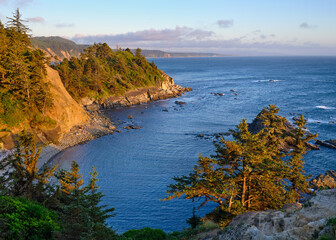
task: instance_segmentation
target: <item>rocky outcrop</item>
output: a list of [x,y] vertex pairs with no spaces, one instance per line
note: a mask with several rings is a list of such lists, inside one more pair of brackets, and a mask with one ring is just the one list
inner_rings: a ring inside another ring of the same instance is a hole
[[172,78],[162,72],[162,76],[165,80],[157,85],[156,87],[152,86],[153,87],[147,87],[129,91],[123,96],[111,97],[103,101],[100,105],[101,107],[106,109],[110,108],[123,107],[127,106],[140,104],[158,100],[176,97],[181,96],[184,92],[191,91],[191,88],[185,88],[175,84]]
[[336,151],[336,140],[331,140],[323,141],[317,140],[316,143],[317,144],[321,146],[323,146],[328,148],[335,149]]
[[60,128],[60,133],[62,134],[68,132],[72,127],[86,123],[89,119],[89,117],[85,110],[72,98],[65,88],[63,84],[57,71],[47,66],[47,73],[46,82],[48,82],[50,87],[50,91],[52,95],[53,102],[53,106],[47,113],[52,119],[56,120],[57,124],[57,128]]
[[[292,132],[294,131],[294,127],[289,121],[285,121],[282,127],[287,134],[286,140],[278,146],[281,151],[285,152],[289,152],[295,143],[295,139],[292,136]],[[262,110],[252,122],[248,124],[249,130],[251,133],[255,134],[262,130],[265,126],[260,118],[263,113],[263,111]],[[306,143],[306,145],[307,149],[316,150],[320,150],[319,146],[315,144],[310,143]]]
[[298,204],[290,206],[279,211],[274,210],[253,212],[249,212],[236,216],[228,227],[227,227],[213,239],[226,240],[234,240],[238,239],[243,240],[252,239],[256,239],[260,240],[265,239],[269,240],[274,239],[297,239],[308,240],[312,239],[313,235],[319,235],[325,226],[329,218],[336,216],[336,189],[318,191],[315,196],[305,203],[302,207]]
[[328,170],[325,175],[320,174],[320,175],[316,177],[309,182],[310,187],[314,189],[319,189],[332,188],[336,188],[336,172],[331,170]]

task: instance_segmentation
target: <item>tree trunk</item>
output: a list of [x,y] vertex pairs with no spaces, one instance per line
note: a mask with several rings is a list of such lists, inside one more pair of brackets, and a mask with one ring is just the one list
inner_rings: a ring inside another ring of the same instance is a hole
[[231,212],[231,208],[233,201],[232,203],[233,195],[234,194],[231,194],[229,202],[229,210],[228,208],[229,214]]
[[245,206],[246,192],[247,188],[246,190],[247,186],[246,188],[246,180],[247,178],[245,173],[243,176],[243,180],[242,195],[241,202],[243,207]]
[[251,202],[251,179],[249,176],[248,181],[248,206],[247,207],[249,211],[251,206],[250,200]]

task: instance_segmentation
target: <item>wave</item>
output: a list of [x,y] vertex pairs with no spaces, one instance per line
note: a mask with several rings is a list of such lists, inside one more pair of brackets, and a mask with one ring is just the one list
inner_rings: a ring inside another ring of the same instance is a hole
[[251,82],[281,82],[285,80],[270,79],[268,80],[255,80]]
[[312,119],[308,119],[307,122],[310,123],[326,124],[330,124],[334,122],[335,121],[329,120],[324,120]]
[[336,107],[320,106],[316,106],[316,108],[329,110],[333,110],[336,109]]

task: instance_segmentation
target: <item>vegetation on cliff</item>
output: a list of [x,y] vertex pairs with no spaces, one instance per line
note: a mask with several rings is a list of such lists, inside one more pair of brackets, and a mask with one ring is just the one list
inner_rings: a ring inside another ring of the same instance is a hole
[[[204,202],[213,201],[219,205],[214,215],[214,219],[223,225],[227,224],[229,219],[238,214],[251,210],[277,209],[288,203],[298,201],[301,197],[301,193],[308,193],[308,176],[304,175],[302,156],[306,153],[306,142],[317,136],[305,133],[305,126],[306,122],[303,116],[295,121],[295,129],[289,133],[284,127],[286,118],[277,115],[279,110],[274,104],[264,109],[260,117],[265,127],[259,132],[253,135],[249,130],[245,119],[231,132],[235,140],[231,141],[222,139],[220,143],[216,145],[216,154],[210,157],[200,156],[198,163],[189,175],[175,178],[176,183],[169,185],[168,200],[184,196],[188,199],[202,198]],[[292,150],[287,153],[280,151],[278,146],[290,135],[296,140]]]
[[43,80],[46,73],[45,65],[47,61],[42,50],[32,50],[30,42],[30,38],[28,34],[29,30],[24,24],[18,9],[14,14],[13,18],[9,18],[5,27],[0,21],[0,131],[7,131],[7,128],[15,128],[24,123],[33,128],[39,125],[44,125],[49,126],[55,123],[45,114],[46,110],[52,106],[48,85]]
[[[98,173],[93,169],[88,185],[84,185],[82,176],[79,172],[79,168],[77,163],[73,162],[70,171],[60,170],[56,172],[55,168],[49,168],[37,169],[37,161],[41,151],[37,149],[32,135],[26,134],[21,136],[20,143],[16,150],[15,154],[0,162],[0,220],[0,238],[7,239],[95,239],[115,239],[116,235],[114,231],[106,225],[106,219],[112,216],[114,209],[101,204],[101,200],[104,195],[98,191],[97,178]],[[50,179],[55,176],[59,183],[50,184]]]
[[141,55],[141,50],[137,49],[135,56],[129,49],[123,50],[118,49],[114,51],[105,43],[99,43],[85,49],[80,58],[73,57],[69,60],[65,59],[61,62],[53,65],[54,69],[58,70],[65,87],[74,99],[79,100],[84,97],[87,97],[99,100],[104,99],[110,96],[116,96],[124,94],[126,91],[147,86],[156,86],[164,80],[161,72],[154,63],[149,63],[144,56]]

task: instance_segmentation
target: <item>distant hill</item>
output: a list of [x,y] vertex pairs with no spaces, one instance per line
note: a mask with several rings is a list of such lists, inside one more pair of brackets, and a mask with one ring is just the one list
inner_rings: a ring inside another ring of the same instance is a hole
[[[91,45],[87,45],[77,44],[70,40],[55,36],[52,37],[35,37],[31,39],[32,45],[45,51],[49,57],[52,57],[52,61],[57,60],[53,57],[56,56],[60,60],[65,59],[63,58],[78,57],[82,51]],[[157,50],[147,50],[143,49],[141,54],[148,58],[158,58],[181,57],[215,57],[230,56],[226,55],[211,53],[183,53],[171,52],[173,53]],[[135,54],[135,49],[130,50]]]
[[[142,50],[142,53],[145,57],[150,58],[160,58],[179,57],[216,57],[229,56],[227,55],[218,54],[210,53],[189,53],[167,52],[159,50]],[[134,53],[136,51],[132,49],[131,51]]]
[[31,44],[32,42],[33,47],[39,48],[45,51],[49,57],[52,57],[52,60],[55,60],[54,55],[55,57],[56,55],[59,60],[63,60],[64,58],[68,58],[68,59],[73,56],[75,57],[79,57],[80,53],[86,48],[90,46],[91,45],[79,45],[72,41],[60,37],[54,36],[52,37],[35,37],[31,39]]

